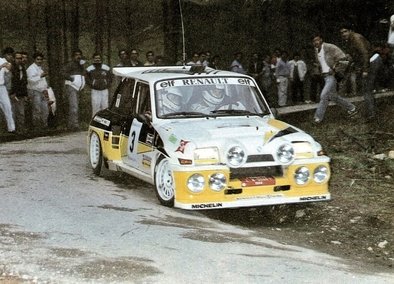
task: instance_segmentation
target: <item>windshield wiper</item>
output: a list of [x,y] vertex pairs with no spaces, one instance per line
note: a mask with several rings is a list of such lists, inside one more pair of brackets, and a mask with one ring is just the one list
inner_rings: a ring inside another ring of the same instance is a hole
[[226,114],[243,115],[252,115],[261,116],[261,114],[255,113],[253,113],[247,110],[229,109],[221,109],[217,110],[211,111],[211,113],[216,114]]
[[175,112],[166,114],[161,116],[163,118],[178,116],[205,116],[207,115],[201,112],[188,112],[182,111],[184,112]]

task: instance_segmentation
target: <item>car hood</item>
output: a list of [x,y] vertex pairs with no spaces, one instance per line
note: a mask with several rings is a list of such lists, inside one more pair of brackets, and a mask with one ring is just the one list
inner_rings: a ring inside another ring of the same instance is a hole
[[239,145],[246,149],[249,155],[273,151],[279,143],[289,143],[296,141],[310,142],[312,144],[316,144],[312,137],[301,130],[284,122],[266,116],[264,117],[238,117],[212,118],[201,120],[178,120],[162,124],[156,128],[169,154],[174,153],[178,156],[192,154],[194,149],[198,148],[217,147],[221,153],[233,145]]

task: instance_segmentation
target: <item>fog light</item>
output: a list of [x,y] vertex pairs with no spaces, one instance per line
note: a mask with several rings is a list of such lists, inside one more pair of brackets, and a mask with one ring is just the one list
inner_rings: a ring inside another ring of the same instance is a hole
[[216,173],[212,175],[211,175],[209,179],[209,185],[211,189],[215,191],[219,191],[225,188],[226,186],[226,178],[224,174],[220,173]]
[[307,183],[309,179],[310,175],[309,169],[306,167],[299,167],[301,168],[297,168],[296,172],[295,170],[294,178],[295,182],[299,185],[302,185]]
[[204,177],[202,175],[198,174],[193,174],[193,175],[189,177],[187,182],[187,186],[189,190],[195,193],[198,193],[202,191],[204,187],[205,183]]
[[325,166],[318,166],[314,171],[314,181],[317,183],[321,183],[325,182],[328,178],[329,174],[328,168]]

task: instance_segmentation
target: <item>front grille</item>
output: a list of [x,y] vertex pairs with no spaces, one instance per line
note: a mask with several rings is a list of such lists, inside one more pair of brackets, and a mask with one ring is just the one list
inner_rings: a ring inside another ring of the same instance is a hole
[[279,177],[283,176],[283,171],[281,166],[270,166],[266,167],[262,167],[240,168],[231,168],[230,171],[230,179],[237,179],[249,177],[264,176],[268,177],[271,176],[275,177]]

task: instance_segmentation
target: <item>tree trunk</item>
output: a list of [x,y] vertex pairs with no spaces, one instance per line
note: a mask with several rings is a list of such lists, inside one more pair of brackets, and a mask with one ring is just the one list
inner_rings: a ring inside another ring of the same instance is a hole
[[95,28],[95,51],[101,54],[102,56],[104,47],[103,41],[104,31],[104,23],[105,25],[104,17],[105,13],[104,8],[105,8],[104,4],[106,4],[101,0],[97,0],[95,1],[96,7]]
[[106,24],[107,32],[107,62],[110,67],[111,65],[111,53],[112,49],[111,44],[112,32],[111,34],[112,22],[112,18],[110,4],[110,0],[106,0],[105,14],[107,18],[107,26]]
[[28,48],[27,52],[32,55],[37,50],[36,41],[36,29],[32,19],[32,12],[34,8],[33,7],[32,2],[31,0],[27,0],[26,4],[27,6],[26,13],[27,17],[28,25],[26,29],[28,32]]
[[163,20],[164,45],[164,54],[168,57],[167,59],[168,63],[175,63],[182,58],[177,58],[179,51],[179,45],[181,33],[181,20],[179,2],[178,0],[162,0]]
[[61,70],[62,70],[62,24],[63,20],[62,5],[62,0],[45,0],[46,17],[45,20],[47,32],[47,54],[48,60],[49,84],[53,89],[55,93],[57,100],[58,111],[57,112],[60,118],[64,117],[65,110],[63,96],[63,78]]
[[135,45],[133,34],[134,25],[133,24],[134,10],[132,7],[132,1],[126,1],[124,12],[125,11],[124,17],[125,15],[126,29],[126,33],[125,33],[127,45],[128,49],[134,48],[134,43]]
[[72,50],[75,50],[79,48],[79,31],[80,27],[79,10],[79,0],[74,0],[73,4],[72,16],[71,31],[72,37],[71,44]]
[[62,0],[62,4],[63,22],[63,34],[62,32],[63,38],[63,56],[64,62],[68,61],[69,55],[68,36],[68,31],[67,12],[67,6],[66,1],[68,0]]

